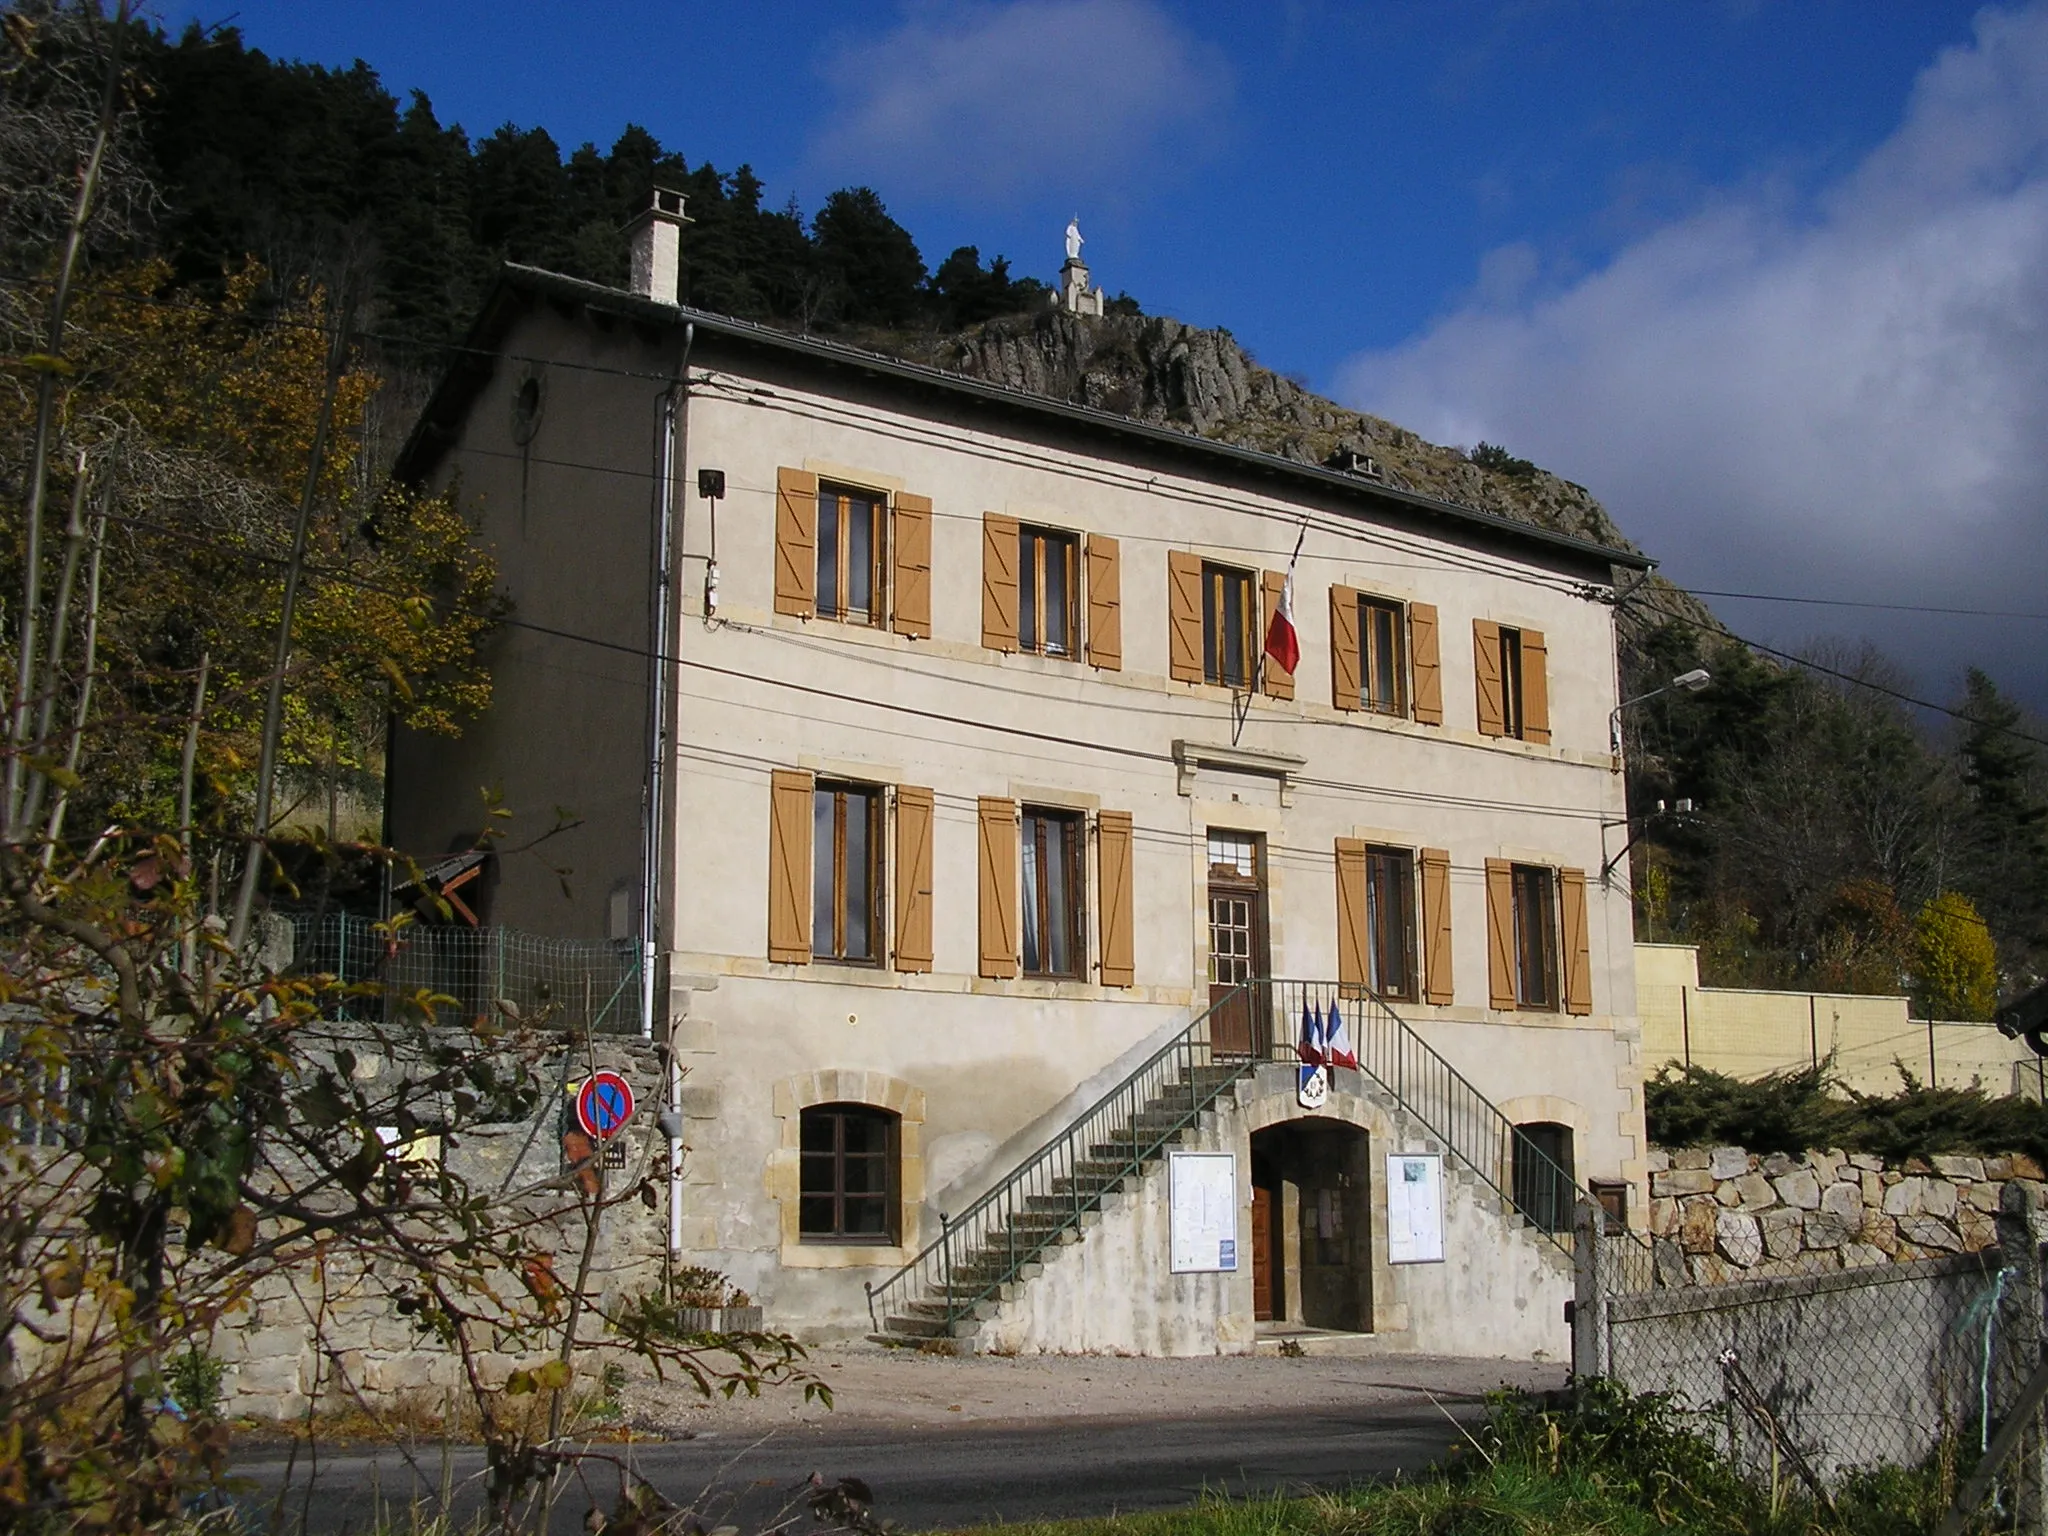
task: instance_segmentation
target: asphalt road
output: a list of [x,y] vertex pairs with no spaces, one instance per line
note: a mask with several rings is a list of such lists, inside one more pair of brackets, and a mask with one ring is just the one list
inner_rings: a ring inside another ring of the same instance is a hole
[[[1344,1408],[1111,1422],[1076,1420],[1015,1426],[820,1428],[798,1425],[757,1434],[716,1433],[664,1444],[596,1447],[603,1454],[624,1457],[675,1503],[694,1506],[705,1527],[732,1524],[752,1533],[794,1515],[794,1532],[814,1527],[801,1488],[814,1471],[829,1480],[857,1476],[873,1490],[875,1515],[908,1531],[1178,1507],[1211,1493],[1242,1496],[1338,1487],[1421,1469],[1440,1457],[1458,1433],[1437,1407],[1397,1401]],[[295,1467],[283,1525],[320,1536],[372,1527],[381,1502],[388,1517],[411,1499],[414,1474],[395,1452],[323,1456],[308,1496],[305,1458]],[[568,1490],[557,1505],[553,1531],[574,1536],[593,1501],[609,1508],[617,1493],[617,1473],[592,1465],[586,1487]],[[267,1453],[259,1459],[238,1459],[234,1472],[257,1485],[247,1499],[267,1519],[287,1463]],[[476,1507],[480,1453],[454,1452],[450,1468],[459,1513]],[[419,1494],[431,1498],[442,1480],[439,1452],[424,1459]]]

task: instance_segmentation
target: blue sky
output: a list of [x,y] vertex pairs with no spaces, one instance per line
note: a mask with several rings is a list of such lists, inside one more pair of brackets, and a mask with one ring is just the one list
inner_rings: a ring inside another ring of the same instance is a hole
[[[837,185],[872,184],[934,263],[962,243],[1050,279],[1066,216],[1078,212],[1097,280],[1158,312],[1229,329],[1264,363],[1445,442],[1497,441],[1591,487],[1677,580],[1700,587],[2048,613],[2048,1],[1988,9],[1936,0],[1543,0],[1253,5],[1094,0],[643,6],[225,0],[212,10],[177,0],[160,11],[167,24],[228,19],[266,52],[342,65],[358,56],[477,135],[508,121],[603,145],[633,119],[696,162],[751,163],[778,199],[794,192],[808,209]],[[1927,689],[1946,695],[1971,657],[2048,709],[2047,623],[1720,601],[1736,628],[1784,645],[1826,634],[1880,643]]]

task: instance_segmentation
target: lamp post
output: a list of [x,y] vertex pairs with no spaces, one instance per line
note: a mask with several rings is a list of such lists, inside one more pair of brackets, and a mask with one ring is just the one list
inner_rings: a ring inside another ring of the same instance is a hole
[[1696,668],[1680,675],[1664,686],[1621,702],[1610,712],[1610,752],[1618,759],[1622,753],[1621,716],[1626,709],[1673,691],[1697,692],[1710,685],[1711,674],[1705,668]]

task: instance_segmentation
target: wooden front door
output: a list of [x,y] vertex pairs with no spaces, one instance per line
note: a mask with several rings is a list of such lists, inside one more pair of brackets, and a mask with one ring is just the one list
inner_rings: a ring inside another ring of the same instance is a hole
[[1274,1280],[1278,1270],[1279,1249],[1274,1240],[1274,1219],[1281,1206],[1273,1191],[1255,1184],[1252,1214],[1252,1268],[1256,1321],[1271,1321],[1276,1317]]
[[1209,975],[1211,1005],[1210,1040],[1213,1053],[1224,1056],[1245,1056],[1257,1053],[1254,998],[1249,994],[1232,995],[1244,984],[1266,973],[1266,922],[1263,851],[1257,834],[1212,830],[1208,833]]

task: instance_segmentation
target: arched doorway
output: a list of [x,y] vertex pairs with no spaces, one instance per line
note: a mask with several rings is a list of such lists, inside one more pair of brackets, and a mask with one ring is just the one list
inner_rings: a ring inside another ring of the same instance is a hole
[[1335,1119],[1305,1116],[1253,1131],[1250,1149],[1254,1199],[1251,1241],[1255,1319],[1267,1323],[1288,1323],[1347,1332],[1369,1332],[1373,1328],[1370,1140],[1363,1128]]

